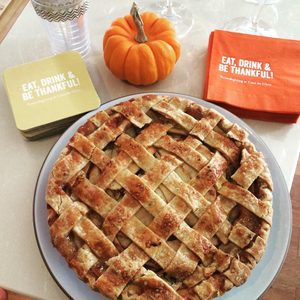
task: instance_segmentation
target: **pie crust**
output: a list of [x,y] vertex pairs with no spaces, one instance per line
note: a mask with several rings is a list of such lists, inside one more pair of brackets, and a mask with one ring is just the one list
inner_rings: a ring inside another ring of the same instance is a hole
[[245,282],[264,253],[272,221],[272,180],[262,153],[258,152],[248,138],[247,132],[236,124],[230,122],[218,112],[182,98],[156,95],[147,95],[123,102],[104,111],[98,112],[79,128],[61,153],[50,174],[46,194],[49,227],[53,244],[80,278],[92,288],[111,299],[212,299]]

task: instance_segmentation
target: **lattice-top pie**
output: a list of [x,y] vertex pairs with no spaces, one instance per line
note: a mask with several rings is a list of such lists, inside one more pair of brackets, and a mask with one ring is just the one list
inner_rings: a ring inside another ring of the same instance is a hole
[[247,138],[247,133],[236,124],[231,123],[216,111],[177,97],[147,95],[117,105],[105,111],[98,112],[83,125],[73,136],[55,164],[49,178],[46,197],[48,208],[48,220],[53,243],[79,277],[105,296],[112,299],[211,299],[245,282],[264,252],[272,220],[272,183],[269,171],[262,155]]

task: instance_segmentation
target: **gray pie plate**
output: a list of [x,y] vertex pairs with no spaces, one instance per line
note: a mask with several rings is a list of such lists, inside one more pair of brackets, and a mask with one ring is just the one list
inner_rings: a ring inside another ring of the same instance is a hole
[[[191,100],[206,107],[215,109],[225,116],[230,121],[236,123],[249,132],[249,138],[259,151],[263,152],[271,173],[274,185],[273,210],[274,208],[273,222],[265,254],[261,260],[254,269],[246,283],[237,288],[234,288],[217,299],[224,300],[234,300],[238,299],[249,300],[258,299],[270,286],[272,282],[280,270],[288,250],[291,234],[292,215],[291,210],[291,202],[288,188],[281,170],[276,160],[270,150],[259,136],[243,121],[228,111],[213,104],[191,96],[174,93],[152,93],[155,94],[177,96]],[[106,298],[90,289],[85,283],[78,279],[75,273],[68,266],[64,259],[52,245],[48,229],[45,196],[48,175],[59,154],[78,128],[82,125],[97,111],[104,110],[116,104],[148,93],[143,93],[122,97],[111,101],[102,105],[98,110],[88,113],[73,124],[59,139],[50,151],[44,162],[37,180],[33,204],[33,220],[35,233],[38,246],[43,259],[50,273],[54,279],[67,296],[73,299],[82,299],[97,300]]]

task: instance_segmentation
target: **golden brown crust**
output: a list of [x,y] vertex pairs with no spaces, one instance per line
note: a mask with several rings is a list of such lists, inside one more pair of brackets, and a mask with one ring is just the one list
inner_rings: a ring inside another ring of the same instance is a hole
[[223,294],[234,286],[242,286],[264,253],[272,221],[272,182],[268,168],[261,153],[249,142],[247,133],[238,124],[233,124],[216,111],[177,97],[146,95],[117,105],[106,111],[97,113],[78,129],[58,158],[49,177],[46,195],[50,233],[53,244],[65,258],[73,270],[94,289],[112,299],[201,299],[211,299]]

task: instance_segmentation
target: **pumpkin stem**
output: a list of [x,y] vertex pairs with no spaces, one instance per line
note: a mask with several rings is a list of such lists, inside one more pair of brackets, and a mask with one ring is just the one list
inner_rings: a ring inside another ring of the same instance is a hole
[[139,12],[137,4],[134,1],[130,12],[130,13],[133,18],[135,24],[137,29],[137,35],[135,36],[135,40],[139,43],[144,43],[148,41],[148,39],[145,33],[144,28],[144,24],[140,15]]

